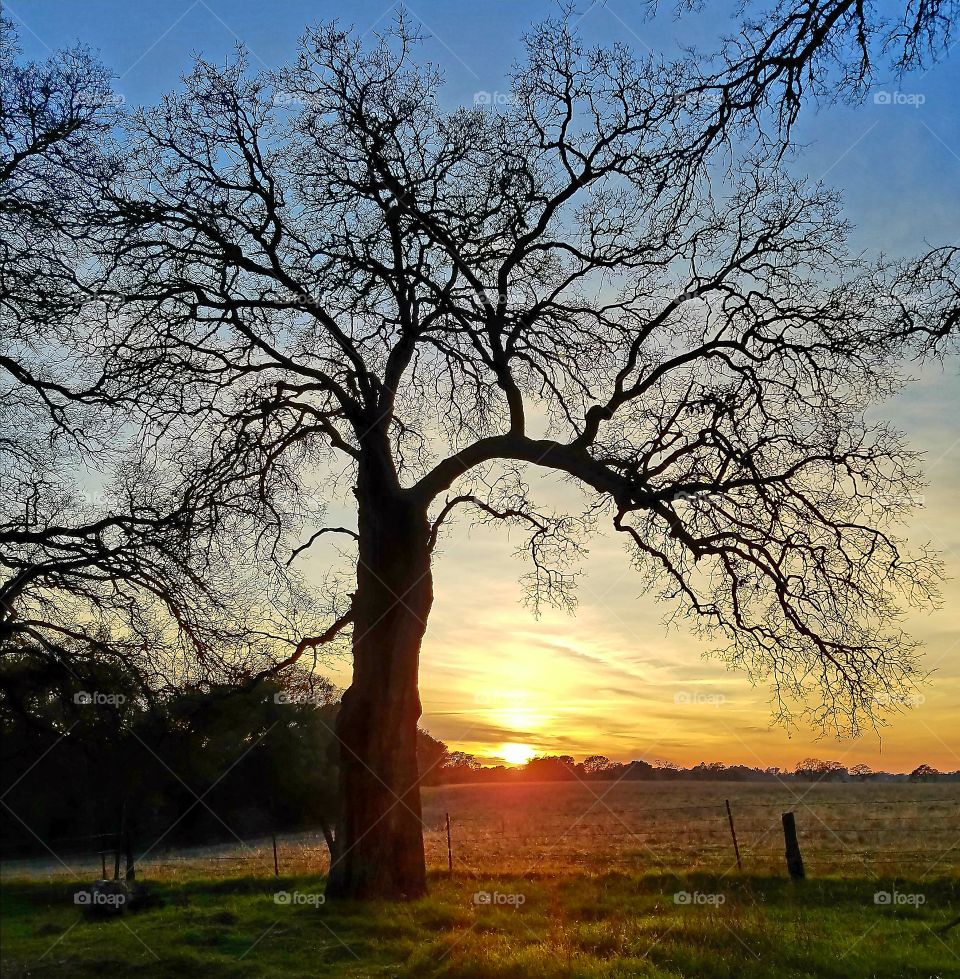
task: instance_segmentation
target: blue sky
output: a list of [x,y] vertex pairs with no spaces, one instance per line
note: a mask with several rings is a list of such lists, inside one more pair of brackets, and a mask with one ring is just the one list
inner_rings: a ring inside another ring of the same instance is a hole
[[[549,614],[537,624],[518,606],[517,571],[503,572],[510,545],[496,533],[461,534],[451,540],[438,564],[437,599],[424,652],[424,723],[452,744],[495,757],[501,742],[523,741],[543,750],[582,754],[595,748],[617,757],[666,757],[690,763],[701,758],[784,764],[812,753],[898,769],[925,760],[946,768],[960,768],[960,732],[953,708],[960,693],[960,587],[948,583],[944,609],[911,619],[913,629],[928,641],[930,668],[938,670],[925,702],[889,728],[883,740],[870,736],[853,745],[813,744],[808,733],[767,729],[767,694],[712,662],[704,665],[698,645],[687,635],[663,631],[659,609],[638,592],[616,542],[602,538],[593,548],[577,618]],[[796,133],[803,145],[791,167],[840,188],[859,246],[905,256],[931,244],[956,243],[960,233],[960,53],[958,44],[951,59],[899,81],[880,74],[865,104],[808,106]],[[92,46],[117,77],[116,88],[129,105],[152,102],[176,85],[195,53],[220,61],[242,40],[255,67],[275,68],[292,58],[298,37],[308,23],[337,18],[369,36],[387,26],[397,7],[380,0],[333,4],[327,0],[83,0],[15,0],[2,6],[19,27],[24,53],[35,58],[80,39]],[[492,0],[470,3],[418,0],[406,10],[427,36],[422,52],[447,74],[447,104],[472,103],[477,92],[506,92],[506,73],[521,53],[520,34],[532,22],[557,11],[553,2]],[[913,526],[916,538],[930,539],[944,551],[951,577],[960,579],[960,387],[956,362],[928,370],[887,412],[927,454],[930,486],[926,508]],[[670,2],[652,22],[630,0],[581,0],[579,28],[590,41],[619,42],[668,54],[686,44],[710,50],[730,27],[735,3],[710,2],[708,11],[674,19]],[[348,675],[346,663],[332,669],[342,683]]]
[[[889,250],[907,255],[927,241],[950,241],[960,223],[960,56],[923,71],[899,81],[879,73],[874,92],[909,95],[908,103],[822,106],[805,114],[797,134],[805,146],[794,166],[803,172],[844,189],[849,213],[865,248],[882,241]],[[19,27],[25,54],[39,58],[48,50],[81,40],[93,46],[116,75],[116,88],[129,104],[150,103],[177,84],[179,75],[189,69],[194,53],[215,60],[227,57],[239,41],[249,49],[253,67],[273,68],[290,59],[305,25],[335,18],[369,37],[389,24],[399,6],[378,0],[338,3],[322,0],[157,0],[141,3],[107,0],[14,0],[3,7]],[[557,11],[553,0],[483,0],[473,3],[420,0],[405,9],[426,35],[422,54],[445,70],[449,105],[473,102],[476,92],[505,92],[508,68],[522,55],[521,34],[531,23]],[[733,3],[713,2],[707,10],[677,19],[669,12],[674,4],[662,3],[663,12],[651,20],[637,0],[580,0],[579,28],[587,39],[603,43],[622,41],[640,51],[647,49],[668,54],[690,44],[707,51],[733,27]]]
[[[875,90],[923,96],[923,104],[834,106],[806,113],[798,134],[807,147],[797,164],[813,177],[823,176],[846,192],[849,210],[865,244],[882,239],[890,249],[908,252],[928,239],[949,240],[960,221],[960,56],[898,82],[880,73]],[[109,0],[14,0],[3,7],[20,27],[24,51],[32,58],[79,39],[93,46],[117,76],[117,89],[129,103],[152,102],[177,83],[178,76],[189,68],[193,53],[220,60],[241,40],[250,50],[254,66],[275,67],[292,57],[298,37],[307,24],[336,18],[370,35],[387,25],[398,7],[379,0],[336,3],[326,0],[149,0],[139,3]],[[529,24],[557,11],[553,0],[483,0],[471,3],[420,0],[405,9],[427,36],[423,54],[445,70],[449,103],[472,102],[476,91],[504,92],[506,71],[521,54],[520,36]],[[719,36],[732,30],[734,3],[712,1],[704,12],[673,18],[672,3],[661,3],[664,12],[650,20],[637,0],[581,0],[579,28],[588,39],[599,42],[623,41],[639,51],[674,52],[683,44],[711,50]]]

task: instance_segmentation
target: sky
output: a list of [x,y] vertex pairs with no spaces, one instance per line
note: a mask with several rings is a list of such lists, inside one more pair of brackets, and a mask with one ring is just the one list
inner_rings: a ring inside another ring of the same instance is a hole
[[[944,555],[948,576],[940,609],[909,616],[907,626],[926,643],[925,666],[932,676],[910,711],[855,741],[818,740],[816,732],[772,726],[769,692],[704,656],[704,646],[686,631],[664,626],[665,609],[642,591],[619,542],[612,533],[592,540],[575,615],[548,610],[537,620],[522,605],[518,578],[525,568],[511,557],[513,545],[502,530],[456,530],[445,542],[435,565],[435,600],[422,655],[423,725],[454,748],[470,751],[493,763],[529,752],[670,760],[687,766],[702,761],[789,766],[810,755],[898,771],[926,762],[944,770],[960,769],[960,397],[960,366],[955,361],[924,369],[883,411],[925,455],[929,489],[909,534],[916,543],[930,541]],[[960,43],[945,62],[900,80],[880,75],[864,104],[807,106],[796,134],[802,146],[790,168],[841,189],[857,246],[905,257],[930,245],[957,243],[960,226],[960,50]],[[338,3],[323,0],[32,0],[0,4],[18,27],[25,56],[35,59],[80,39],[98,51],[126,105],[149,104],[177,85],[195,53],[219,61],[241,41],[249,50],[253,67],[274,68],[290,60],[305,25],[336,18],[370,39],[393,18],[397,5],[381,0]],[[521,54],[520,36],[530,24],[557,11],[553,2],[415,0],[404,7],[425,33],[424,55],[445,70],[447,105],[498,100],[507,90],[506,73]],[[674,19],[670,2],[654,20],[645,18],[636,0],[579,0],[579,28],[588,40],[670,53],[687,44],[710,50],[730,28],[734,3],[711,1],[707,11]],[[349,663],[337,661],[328,672],[342,686],[349,681]],[[546,475],[544,493],[558,492]]]

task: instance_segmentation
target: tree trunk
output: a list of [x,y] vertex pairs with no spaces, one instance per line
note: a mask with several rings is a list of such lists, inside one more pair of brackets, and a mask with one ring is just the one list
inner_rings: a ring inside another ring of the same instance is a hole
[[418,691],[419,652],[432,600],[428,520],[424,508],[405,497],[384,469],[372,473],[362,465],[356,493],[359,505],[357,590],[354,596],[353,678],[338,714],[340,808],[327,893],[332,898],[414,899],[426,893],[426,886],[417,755],[417,730],[421,709]]

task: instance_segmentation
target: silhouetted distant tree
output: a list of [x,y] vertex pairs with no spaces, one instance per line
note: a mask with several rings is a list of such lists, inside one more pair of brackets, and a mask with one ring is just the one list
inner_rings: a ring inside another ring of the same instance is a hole
[[611,766],[611,762],[606,756],[600,755],[591,755],[584,759],[582,766],[584,773],[588,776],[597,776],[608,772]]
[[479,760],[473,755],[462,751],[454,751],[449,753],[444,767],[450,770],[455,770],[459,769],[475,771],[481,767]]
[[523,776],[525,780],[536,781],[567,781],[576,779],[575,762],[572,756],[562,755],[560,756],[539,756],[532,759],[523,767]]
[[934,781],[942,775],[938,770],[927,764],[921,764],[910,773],[909,779],[913,782],[919,782]]
[[418,768],[421,775],[422,783],[426,785],[438,785],[442,780],[443,769],[449,763],[450,753],[446,744],[420,728],[418,732],[418,746],[417,750]]
[[835,780],[846,776],[847,770],[842,764],[836,761],[826,761],[814,758],[808,758],[798,763],[794,771],[794,776],[801,779],[816,781],[824,781]]
[[700,778],[708,780],[715,780],[724,776],[726,770],[726,766],[720,762],[709,763],[701,762],[691,770],[691,774],[696,778]]
[[651,764],[642,760],[633,760],[628,764],[625,776],[626,780],[642,780],[654,778],[654,769]]

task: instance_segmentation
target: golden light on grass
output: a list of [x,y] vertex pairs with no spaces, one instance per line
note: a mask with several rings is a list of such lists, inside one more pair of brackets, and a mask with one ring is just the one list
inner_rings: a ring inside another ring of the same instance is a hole
[[515,765],[524,765],[534,756],[535,751],[529,744],[515,743],[505,743],[501,746],[500,755],[508,764]]

